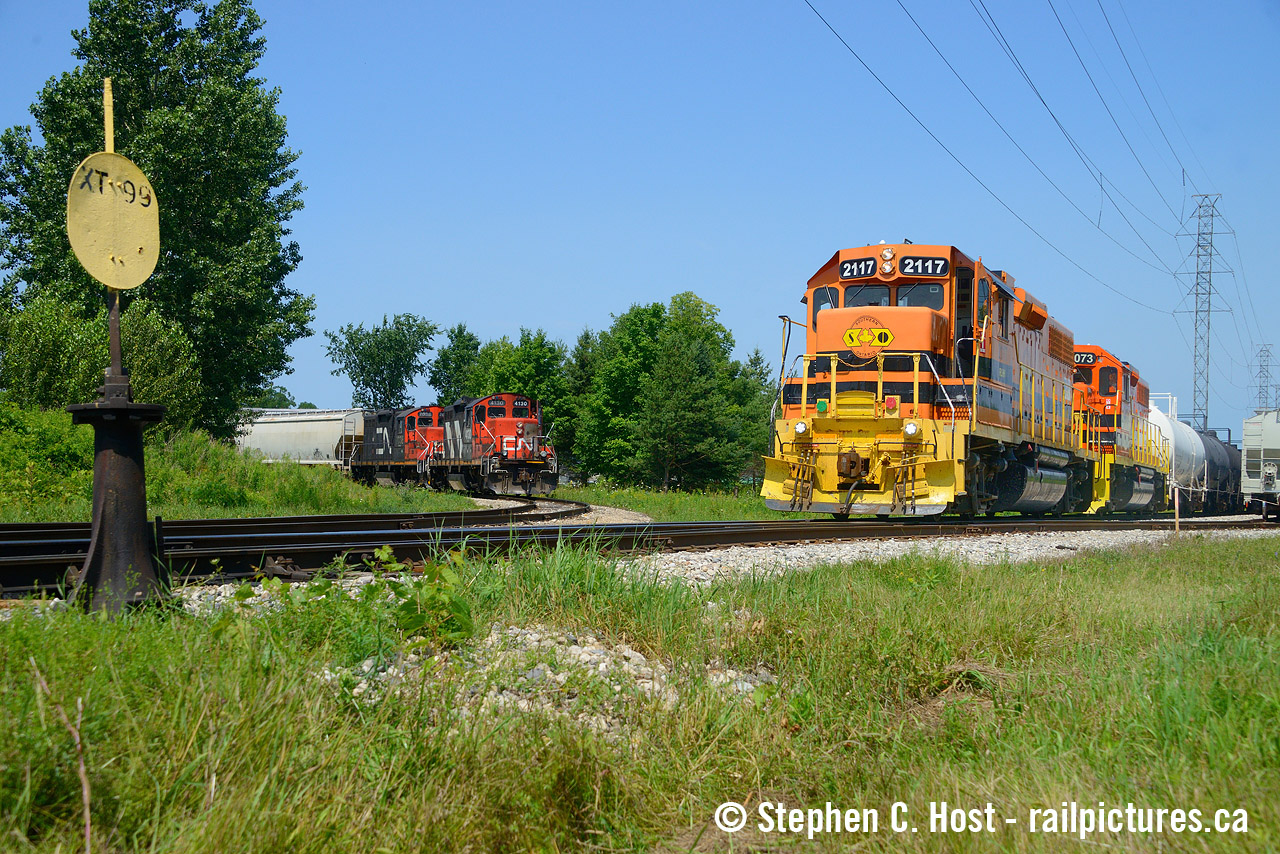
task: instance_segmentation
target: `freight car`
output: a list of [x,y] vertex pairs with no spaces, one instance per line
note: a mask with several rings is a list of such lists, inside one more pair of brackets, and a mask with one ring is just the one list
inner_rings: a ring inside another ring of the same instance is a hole
[[[1169,446],[1147,419],[1146,388],[1133,369],[1099,347],[1075,347],[1073,334],[1005,272],[992,269],[953,246],[902,243],[840,250],[809,280],[802,302],[806,307],[804,323],[784,317],[784,365],[792,327],[804,327],[806,345],[791,375],[781,377],[772,451],[767,459],[762,495],[771,509],[830,513],[921,516],[953,511],[964,514],[1150,511],[1160,508]],[[1095,367],[1115,367],[1116,375],[1080,377],[1075,370],[1091,357]]]
[[288,459],[307,465],[345,466],[355,449],[363,441],[364,411],[358,409],[336,410],[303,409],[298,410],[250,409],[248,418],[236,438],[236,444],[242,450],[251,449],[260,453],[267,462],[277,462]]
[[541,495],[552,493],[558,481],[558,463],[554,448],[542,431],[539,402],[514,393],[502,393],[475,399],[463,399],[448,407],[424,407],[364,412],[364,440],[348,461],[352,476],[367,483],[381,477],[397,482],[418,482],[435,488],[498,494]]
[[1243,468],[1241,481],[1242,495],[1252,512],[1260,513],[1265,521],[1269,518],[1280,522],[1280,413],[1280,409],[1260,411],[1244,421],[1242,438]]
[[1171,507],[1176,500],[1181,512],[1217,514],[1242,512],[1244,504],[1241,494],[1241,452],[1231,442],[1228,430],[1228,440],[1224,442],[1215,431],[1197,431],[1185,422],[1178,420],[1176,398],[1171,395],[1156,395],[1158,404],[1164,404],[1163,411],[1158,405],[1151,410],[1151,420],[1169,443],[1171,450],[1168,477],[1168,502]]

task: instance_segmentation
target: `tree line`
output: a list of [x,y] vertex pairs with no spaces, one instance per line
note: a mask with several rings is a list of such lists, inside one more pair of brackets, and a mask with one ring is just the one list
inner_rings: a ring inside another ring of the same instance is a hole
[[[254,74],[266,49],[261,20],[248,0],[89,0],[87,27],[73,33],[75,68],[49,79],[30,108],[35,126],[15,126],[0,133],[0,391],[11,404],[50,410],[93,399],[109,359],[104,289],[77,263],[64,230],[67,184],[82,158],[103,148],[102,79],[113,79],[115,146],[147,173],[159,200],[162,247],[156,270],[144,287],[122,293],[122,347],[136,398],[168,407],[162,430],[202,429],[217,437],[232,437],[245,406],[293,406],[294,399],[278,381],[290,371],[288,347],[311,333],[316,299],[285,284],[302,259],[288,222],[302,207],[302,192],[278,99],[280,93]],[[732,339],[712,306],[687,292],[664,304],[634,305],[602,332],[584,331],[571,348],[537,330],[482,343],[463,323],[448,329],[434,359],[426,358],[440,329],[428,319],[400,313],[369,330],[353,324],[326,333],[330,358],[354,382],[356,406],[401,406],[415,377],[425,375],[445,405],[460,397],[510,391],[540,399],[562,458],[583,475],[603,475],[618,483],[691,489],[737,479],[765,450],[772,390],[764,359],[756,352],[745,363],[731,359]]]
[[540,330],[521,329],[517,341],[505,336],[484,343],[461,322],[448,330],[433,359],[425,358],[440,328],[423,318],[403,313],[370,329],[351,324],[326,334],[335,375],[346,374],[353,384],[353,406],[391,409],[412,404],[410,389],[416,376],[424,376],[436,392],[435,404],[445,406],[461,398],[513,391],[542,401],[544,422],[563,462],[582,479],[598,474],[619,485],[642,485],[665,489],[700,489],[710,485],[737,483],[744,475],[757,481],[768,446],[770,415],[776,383],[764,357],[757,349],[744,362],[732,359],[733,336],[717,319],[717,308],[689,292],[675,295],[668,303],[635,304],[599,333],[584,329],[571,349]]
[[261,20],[248,0],[89,0],[87,27],[74,33],[76,67],[47,81],[30,110],[36,126],[15,126],[0,135],[0,389],[19,406],[55,408],[94,398],[108,360],[103,286],[90,278],[74,257],[65,230],[67,183],[82,158],[103,148],[102,78],[113,80],[115,147],[144,170],[156,191],[160,211],[161,253],[155,272],[143,288],[123,293],[122,333],[125,361],[137,398],[167,406],[166,429],[201,428],[223,438],[232,435],[241,408],[278,388],[274,381],[289,371],[288,346],[310,333],[316,300],[289,287],[285,280],[302,259],[298,245],[289,238],[288,220],[303,206],[294,164],[299,154],[288,147],[285,119],[277,111],[279,93],[254,73],[266,50]]

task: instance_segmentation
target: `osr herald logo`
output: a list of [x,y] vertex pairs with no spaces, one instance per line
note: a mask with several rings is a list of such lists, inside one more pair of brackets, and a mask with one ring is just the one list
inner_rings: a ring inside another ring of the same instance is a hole
[[895,338],[888,328],[883,327],[879,319],[869,315],[865,315],[857,318],[843,336],[843,340],[856,357],[864,359],[873,357],[879,351],[890,345]]

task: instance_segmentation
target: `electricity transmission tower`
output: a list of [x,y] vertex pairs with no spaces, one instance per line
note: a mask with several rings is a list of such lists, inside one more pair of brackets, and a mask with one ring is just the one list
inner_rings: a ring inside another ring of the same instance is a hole
[[1193,196],[1197,200],[1196,269],[1194,290],[1195,310],[1193,409],[1191,419],[1193,428],[1202,431],[1207,430],[1208,421],[1210,346],[1210,325],[1212,306],[1212,280],[1214,221],[1216,213],[1216,202],[1221,198],[1221,194],[1204,194]]
[[1270,409],[1270,397],[1272,386],[1270,367],[1271,348],[1269,344],[1265,344],[1260,347],[1258,354],[1258,371],[1257,375],[1258,385],[1258,396],[1257,407],[1259,411]]

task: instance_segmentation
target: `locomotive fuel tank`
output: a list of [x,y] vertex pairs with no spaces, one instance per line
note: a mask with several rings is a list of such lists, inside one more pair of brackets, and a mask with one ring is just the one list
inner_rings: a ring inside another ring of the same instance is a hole
[[996,511],[1011,510],[1030,513],[1046,512],[1059,504],[1066,492],[1069,482],[1069,474],[1062,470],[1047,468],[1034,468],[1018,463],[1012,463],[997,479],[997,499],[993,507]]

